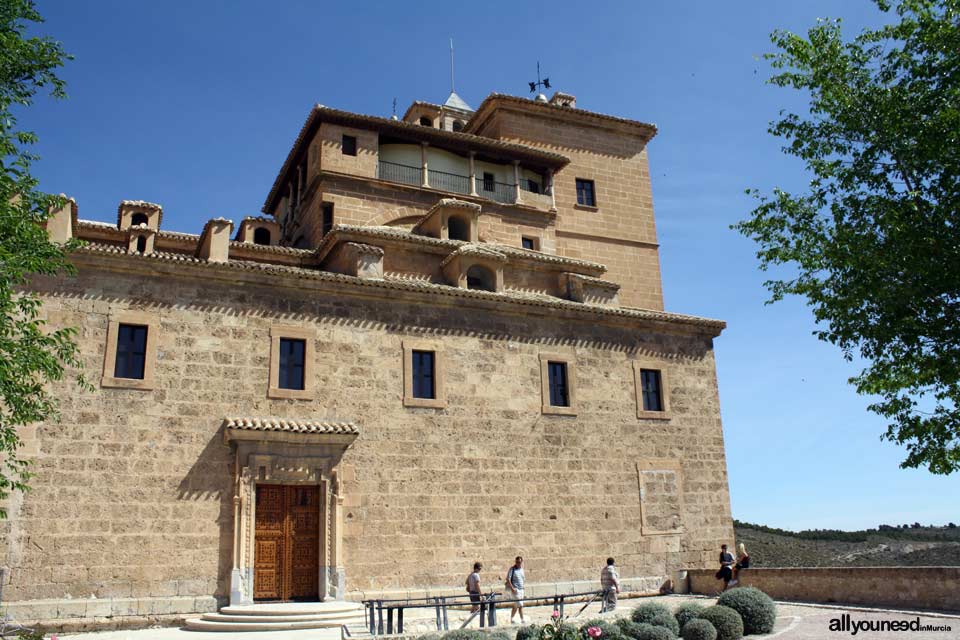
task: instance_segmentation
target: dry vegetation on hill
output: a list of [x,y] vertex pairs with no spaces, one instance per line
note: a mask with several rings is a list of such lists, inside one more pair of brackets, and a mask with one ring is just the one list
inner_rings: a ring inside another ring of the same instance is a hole
[[844,531],[824,530],[793,532],[743,522],[735,521],[736,543],[744,543],[751,557],[752,566],[761,567],[887,566],[960,566],[960,527],[938,527],[913,525],[906,528],[883,525],[877,528],[860,531]]

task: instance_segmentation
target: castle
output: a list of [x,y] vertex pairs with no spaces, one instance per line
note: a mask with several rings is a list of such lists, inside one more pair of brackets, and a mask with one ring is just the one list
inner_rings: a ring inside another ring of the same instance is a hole
[[20,619],[82,624],[122,620],[146,622],[255,601],[348,599],[459,592],[474,560],[501,577],[517,554],[525,556],[529,596],[594,588],[604,559],[614,555],[628,591],[651,592],[668,585],[679,570],[713,566],[719,543],[733,540],[713,346],[724,322],[664,311],[647,150],[657,130],[650,124],[580,109],[568,93],[530,99],[491,93],[474,111],[453,92],[443,105],[415,101],[400,119],[362,115],[319,105],[312,107],[257,217],[208,220],[199,236],[163,229],[161,205],[125,199],[111,223],[80,219],[74,201],[52,215],[47,230],[55,242],[81,238],[86,244],[71,255],[77,275],[35,280],[50,326],[74,326],[93,392],[65,383],[56,387],[63,418],[25,431],[25,455],[35,460],[33,490],[7,500],[9,519],[0,523],[0,561],[6,610]]

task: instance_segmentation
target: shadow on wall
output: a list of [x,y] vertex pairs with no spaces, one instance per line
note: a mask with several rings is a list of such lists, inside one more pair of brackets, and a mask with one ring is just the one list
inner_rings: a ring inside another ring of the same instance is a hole
[[232,565],[233,541],[233,507],[234,485],[233,456],[229,445],[225,444],[223,434],[224,428],[222,424],[206,444],[198,457],[178,486],[178,499],[184,501],[208,501],[219,500],[219,509],[217,517],[218,536],[217,567],[217,584],[214,594],[190,594],[193,595],[213,595],[219,598],[226,598],[229,594]]

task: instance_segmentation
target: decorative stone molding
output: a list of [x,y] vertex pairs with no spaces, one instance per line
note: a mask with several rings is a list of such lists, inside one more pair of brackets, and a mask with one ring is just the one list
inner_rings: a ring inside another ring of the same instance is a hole
[[380,279],[384,278],[383,265],[384,250],[380,247],[367,244],[352,242],[343,242],[336,246],[327,257],[325,267],[332,271],[362,278],[373,279]]
[[[475,243],[479,241],[478,237],[480,205],[466,201],[450,198],[445,198],[437,202],[420,221],[412,228],[412,233],[447,240],[452,239]],[[451,220],[466,225],[466,237],[451,238],[450,231]]]
[[561,272],[560,277],[560,288],[565,291],[570,299],[577,302],[606,306],[619,307],[618,295],[620,287],[617,283],[597,278],[569,272]]
[[154,230],[159,230],[162,220],[162,207],[161,205],[140,200],[124,200],[119,203],[118,209],[117,228],[123,232],[134,225],[133,217],[137,214],[143,214],[147,219],[147,227]]
[[233,226],[232,221],[220,217],[208,221],[205,225],[199,239],[196,256],[209,262],[224,263],[229,261],[229,251],[230,237]]

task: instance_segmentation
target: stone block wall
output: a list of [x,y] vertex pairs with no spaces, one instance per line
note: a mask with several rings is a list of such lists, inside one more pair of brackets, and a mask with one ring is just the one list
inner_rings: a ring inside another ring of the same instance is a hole
[[[830,568],[754,568],[740,572],[740,585],[756,587],[777,600],[829,603],[960,612],[960,567],[834,567]],[[713,594],[722,588],[722,582],[715,579],[716,568],[689,571],[691,593]]]
[[[584,318],[542,309],[521,314],[494,303],[398,292],[378,297],[343,285],[248,274],[241,283],[222,270],[177,265],[162,275],[150,263],[130,261],[138,273],[81,266],[77,278],[37,280],[51,326],[77,326],[85,368],[97,387],[92,393],[60,384],[62,421],[39,425],[27,442],[36,464],[32,491],[9,501],[10,519],[0,522],[0,561],[8,570],[3,599],[19,603],[78,599],[223,598],[229,593],[233,521],[233,458],[221,432],[224,416],[272,416],[299,419],[346,419],[360,424],[361,435],[342,460],[345,568],[349,595],[459,587],[474,560],[483,561],[488,584],[501,580],[514,555],[525,555],[530,583],[559,585],[596,580],[605,557],[615,555],[624,578],[665,577],[681,567],[711,566],[719,542],[733,539],[712,344],[710,336],[653,329],[613,318]],[[154,388],[150,391],[99,388],[109,315],[121,309],[155,314],[160,325]],[[315,328],[315,396],[305,401],[267,398],[270,327],[280,324]],[[447,405],[443,410],[403,407],[402,339],[426,336],[444,345]],[[664,535],[644,535],[637,466],[647,460],[676,460],[680,470],[681,527]],[[539,353],[569,353],[577,369],[577,416],[542,415]],[[672,420],[638,420],[631,361],[638,358],[661,363],[668,373]]]

